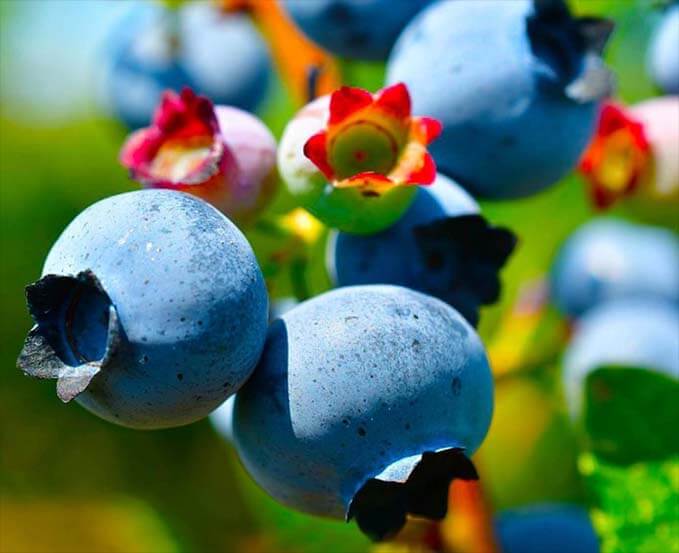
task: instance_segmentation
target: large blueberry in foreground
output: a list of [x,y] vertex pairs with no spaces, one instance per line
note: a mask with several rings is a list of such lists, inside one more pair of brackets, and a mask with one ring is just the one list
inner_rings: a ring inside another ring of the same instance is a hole
[[572,317],[578,317],[594,306],[610,300],[633,297],[658,298],[679,304],[679,240],[671,231],[610,219],[598,219],[588,223],[576,231],[561,248],[551,272],[551,292],[553,300],[562,312]]
[[585,379],[592,372],[602,367],[613,366],[645,369],[679,378],[679,310],[676,305],[658,301],[637,299],[630,299],[606,303],[592,310],[577,323],[571,343],[564,357],[563,376],[566,396],[572,417],[577,417],[581,411]]
[[109,42],[106,54],[108,64],[104,86],[107,103],[114,114],[131,129],[147,126],[164,89],[179,91],[185,86],[207,96],[216,104],[228,105],[251,111],[259,106],[267,90],[271,69],[271,61],[266,45],[248,18],[243,15],[223,15],[214,7],[201,3],[192,3],[174,12],[149,3],[135,7],[114,34]]
[[587,512],[579,506],[562,504],[542,504],[501,512],[496,523],[496,530],[502,553],[598,553],[600,549],[598,539]]
[[506,229],[491,227],[481,215],[478,205],[458,184],[439,174],[434,184],[418,189],[416,199],[405,214],[395,225],[377,234],[366,236],[354,235],[340,232],[331,236],[327,256],[328,269],[338,286],[365,284],[392,284],[404,286],[438,297],[454,307],[474,326],[478,323],[480,305],[496,302],[500,293],[499,271],[514,248],[515,236]]
[[658,27],[652,36],[647,57],[647,66],[649,74],[658,86],[667,94],[679,94],[679,5],[675,4],[668,9]]
[[373,538],[381,539],[397,532],[405,522],[406,513],[432,518],[442,518],[446,513],[449,482],[454,478],[475,479],[476,473],[468,458],[480,445],[490,425],[493,399],[493,383],[484,349],[473,328],[454,310],[439,300],[402,287],[376,285],[340,288],[300,304],[272,323],[260,363],[248,383],[236,396],[233,425],[236,447],[247,470],[268,493],[288,506],[316,515],[350,519],[356,518],[360,528]]
[[42,279],[27,287],[28,307],[37,325],[30,332],[17,364],[28,374],[41,378],[56,378],[59,398],[66,401],[74,398],[90,411],[109,421],[136,428],[160,428],[187,424],[205,416],[239,388],[250,375],[261,353],[266,334],[268,301],[263,278],[249,244],[237,228],[211,205],[184,193],[162,190],[149,190],[122,194],[95,203],[72,221],[53,246],[44,265]]
[[405,82],[410,90],[415,112],[428,114],[443,124],[442,137],[430,147],[439,171],[455,179],[475,195],[493,198],[515,198],[533,194],[555,183],[574,167],[590,139],[596,123],[598,101],[611,92],[612,80],[599,55],[613,26],[609,22],[592,18],[574,19],[562,0],[497,0],[439,2],[430,6],[410,23],[399,38],[388,61],[387,83]]
[[333,54],[342,57],[367,60],[386,60],[388,54],[402,29],[430,0],[284,0],[283,4],[287,12],[306,35],[319,45]]

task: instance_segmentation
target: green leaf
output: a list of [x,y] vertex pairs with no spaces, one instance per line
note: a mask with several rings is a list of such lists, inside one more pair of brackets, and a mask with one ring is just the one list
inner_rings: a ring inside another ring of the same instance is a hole
[[584,453],[578,461],[590,498],[591,508],[590,512],[594,526],[600,537],[602,553],[679,553],[679,521],[676,498],[679,493],[679,458],[673,458],[668,460],[648,462],[625,466],[610,464],[589,453]]
[[679,380],[670,376],[641,368],[613,367],[602,367],[588,374],[585,386],[585,402],[582,421],[589,450],[607,461],[624,465],[647,460],[660,460],[679,454],[679,440],[676,435],[679,424]]

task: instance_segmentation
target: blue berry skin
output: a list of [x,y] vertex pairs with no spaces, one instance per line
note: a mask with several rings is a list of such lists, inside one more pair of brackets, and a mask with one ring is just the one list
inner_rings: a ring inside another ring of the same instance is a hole
[[[269,303],[263,279],[252,249],[237,227],[208,203],[187,194],[166,190],[142,190],[109,197],[87,208],[70,223],[51,249],[44,266],[42,279],[27,289],[29,308],[36,322],[19,361],[20,367],[33,376],[58,378],[59,395],[65,401],[76,397],[80,404],[105,420],[133,428],[150,429],[183,425],[205,417],[244,383],[255,367],[265,341]],[[69,386],[93,367],[96,373],[74,392]]]
[[[229,442],[233,442],[233,413],[235,402],[235,396],[231,396],[226,401],[210,414],[209,418],[213,426],[222,437]],[[300,303],[295,298],[289,297],[284,297],[276,300],[272,300],[270,306],[269,320],[272,321],[279,318]]]
[[679,5],[673,5],[668,9],[658,27],[651,38],[650,46],[647,56],[647,69],[654,82],[667,94],[679,94]]
[[603,304],[593,309],[578,321],[571,342],[563,359],[563,377],[567,402],[573,417],[578,417],[581,409],[584,384],[588,373],[605,366],[617,366],[646,369],[679,378],[679,309],[677,305],[655,300],[643,299],[625,299]]
[[346,58],[364,60],[386,60],[389,53],[400,32],[415,15],[432,0],[283,0],[283,6],[296,24],[310,39],[334,55]]
[[[488,430],[493,408],[493,382],[484,348],[476,333],[458,313],[439,300],[405,288],[385,285],[338,288],[300,304],[272,323],[261,360],[253,376],[236,397],[233,426],[237,449],[247,470],[266,491],[282,503],[307,513],[337,518],[351,518],[358,506],[355,496],[367,486],[391,486],[382,496],[380,514],[398,506],[388,502],[389,494],[418,470],[415,465],[433,452],[460,447],[470,456],[480,445]],[[441,490],[444,511],[451,474],[429,490],[431,497]],[[379,539],[386,534],[367,525],[364,531]],[[451,459],[447,470],[455,472],[455,461]],[[362,525],[361,512],[356,519]]]
[[557,504],[541,504],[503,512],[498,517],[496,524],[496,532],[502,553],[599,553],[600,549],[598,539],[586,510],[575,505]]
[[679,304],[679,240],[672,232],[658,228],[634,224],[619,220],[602,218],[591,221],[577,230],[562,246],[551,269],[551,293],[553,301],[564,314],[576,318],[603,302],[630,297],[657,298]]
[[[587,24],[571,17],[559,1],[497,0],[477,1],[446,1],[433,4],[417,16],[403,31],[390,55],[387,70],[387,83],[406,82],[411,93],[414,113],[425,113],[443,124],[443,133],[430,147],[439,171],[453,178],[476,196],[491,198],[517,198],[532,195],[557,182],[576,165],[594,130],[600,100],[610,92],[613,80],[598,54],[612,26],[601,20],[590,19],[591,39],[588,43],[583,31]],[[544,6],[544,12],[538,12],[537,5]]]
[[104,84],[107,107],[130,129],[148,126],[163,91],[167,89],[178,91],[185,87],[207,96],[217,105],[228,105],[251,111],[259,107],[267,91],[272,69],[267,47],[250,21],[243,15],[231,15],[222,17],[216,9],[206,4],[187,5],[178,12],[177,36],[172,38],[170,14],[152,3],[145,3],[132,11],[109,41],[106,54],[108,65]]
[[331,235],[327,255],[328,270],[337,286],[384,283],[405,286],[442,299],[455,308],[475,327],[478,322],[480,305],[496,302],[501,291],[498,272],[514,248],[515,238],[508,230],[489,227],[481,215],[478,205],[473,198],[453,181],[440,174],[432,185],[418,188],[416,199],[403,217],[389,229],[373,235],[363,236],[339,232]]

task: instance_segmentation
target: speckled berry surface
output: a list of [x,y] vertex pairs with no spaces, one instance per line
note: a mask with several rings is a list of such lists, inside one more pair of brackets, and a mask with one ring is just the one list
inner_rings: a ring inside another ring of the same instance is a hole
[[[268,312],[268,298],[261,273],[249,244],[237,228],[212,206],[187,194],[164,190],[144,190],[110,197],[91,206],[73,220],[54,244],[44,265],[43,274],[74,278],[85,273],[100,286],[117,317],[120,338],[111,356],[76,400],[87,409],[109,421],[137,428],[160,428],[190,423],[205,416],[241,386],[254,368],[264,343]],[[92,360],[100,356],[106,333],[78,329],[78,317],[88,317],[90,311],[81,299],[74,316],[72,307],[67,308],[65,331],[72,334],[65,338],[95,352],[83,357]],[[36,302],[57,307],[67,300],[52,288],[46,298],[33,295]],[[74,365],[73,359],[66,359],[68,365]],[[33,297],[29,286],[29,304]]]
[[482,442],[490,424],[493,402],[493,382],[483,346],[474,330],[456,311],[437,299],[401,287],[376,285],[340,288],[298,305],[271,324],[262,358],[252,378],[237,395],[233,422],[236,447],[247,470],[267,492],[284,504],[308,513],[338,518],[347,517],[352,499],[367,481],[380,475],[385,480],[403,482],[424,453],[460,447],[470,456]]

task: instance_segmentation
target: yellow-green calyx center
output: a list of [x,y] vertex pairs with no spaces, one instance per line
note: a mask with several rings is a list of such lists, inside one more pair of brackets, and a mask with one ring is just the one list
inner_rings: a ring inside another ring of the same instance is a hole
[[328,146],[328,160],[334,171],[337,178],[342,179],[364,172],[373,172],[386,175],[391,171],[397,161],[399,150],[398,144],[393,137],[385,128],[374,122],[360,120],[354,122],[338,131],[336,135],[332,137]]

